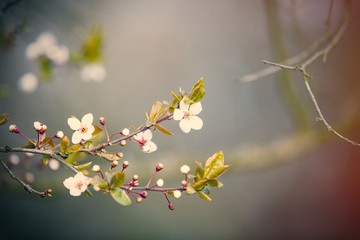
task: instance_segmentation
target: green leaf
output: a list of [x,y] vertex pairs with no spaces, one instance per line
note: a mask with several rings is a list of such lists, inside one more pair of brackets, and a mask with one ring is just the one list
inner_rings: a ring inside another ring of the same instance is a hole
[[218,187],[219,185],[219,181],[217,179],[213,178],[212,179],[208,179],[207,184],[212,187]]
[[60,145],[61,151],[65,153],[65,151],[66,153],[69,146],[70,143],[68,137],[66,136],[64,136],[61,141]]
[[155,121],[155,122],[162,118],[169,110],[170,109],[170,105],[168,105],[164,108],[163,109],[163,110],[156,115],[153,121]]
[[204,176],[205,178],[209,178],[208,176],[212,174],[213,170],[214,172],[216,168],[217,168],[224,165],[224,159],[223,152],[221,151],[217,153],[216,153],[210,157],[208,159],[205,164],[204,172]]
[[204,199],[208,201],[209,201],[213,200],[208,196],[209,195],[203,192],[199,191],[198,191],[199,196]]
[[47,136],[41,143],[41,144],[45,144],[45,143],[50,145],[51,147],[55,147],[55,144],[50,136]]
[[131,201],[129,197],[124,190],[118,188],[114,188],[113,190],[112,188],[110,192],[115,201],[116,201],[120,204],[126,206],[131,204]]
[[212,169],[209,173],[207,177],[210,178],[215,178],[219,176],[230,167],[230,165],[226,165],[224,166],[220,166]]
[[0,115],[0,125],[2,125],[9,121],[8,114],[6,113],[4,113]]
[[188,194],[192,194],[196,193],[196,190],[190,185],[192,184],[188,184],[186,189]]
[[76,167],[78,171],[79,170],[85,169],[91,166],[92,162],[89,162],[81,165],[79,165]]
[[178,102],[180,102],[181,101],[176,94],[172,91],[171,92],[172,96],[173,96],[175,101]]
[[111,162],[115,160],[120,161],[118,160],[122,159],[115,154],[108,153],[102,152],[98,152],[97,155],[102,158],[106,160]]
[[153,122],[155,118],[163,109],[162,103],[158,101],[157,101],[153,104],[150,114],[150,118],[152,122]]
[[168,135],[173,135],[173,133],[168,130],[161,125],[157,124],[156,123],[155,127],[162,132]]
[[117,188],[123,185],[123,184],[125,180],[125,173],[123,172],[115,172],[112,177],[110,181],[110,186],[113,188]]
[[192,186],[195,190],[199,190],[205,187],[206,183],[207,183],[208,179],[204,178],[200,179],[197,180],[197,181],[192,184]]
[[35,148],[35,146],[33,142],[29,141],[28,141],[27,145],[26,145],[21,148]]
[[85,175],[89,175],[89,171],[86,170],[86,169],[82,169],[78,171],[82,173]]
[[100,187],[100,188],[105,190],[109,189],[109,185],[108,184],[105,180],[98,176],[95,176],[89,180],[89,184],[91,184],[91,185]]
[[41,161],[43,165],[43,166],[47,166],[49,161],[51,157],[47,155],[42,155]]
[[93,125],[95,129],[93,133],[92,134],[93,138],[94,137],[101,132],[102,132],[102,129],[98,126],[94,124],[95,125]]
[[192,91],[189,96],[189,97],[194,103],[198,102],[204,97],[205,93],[204,88],[203,90],[204,82],[203,78],[201,78],[193,87]]
[[200,179],[204,177],[204,169],[203,171],[202,167],[198,166],[196,169],[195,176],[196,174],[196,179],[194,180]]
[[68,148],[67,152],[70,153],[76,152],[81,149],[83,148],[83,146],[76,144],[78,145],[74,145],[69,148]]

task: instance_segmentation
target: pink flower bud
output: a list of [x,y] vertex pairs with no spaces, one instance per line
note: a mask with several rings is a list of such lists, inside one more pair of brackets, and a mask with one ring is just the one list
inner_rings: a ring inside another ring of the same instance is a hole
[[134,176],[133,174],[133,180],[136,181],[140,178],[139,177],[136,173]]
[[124,128],[120,133],[124,136],[130,135],[129,134],[130,132],[128,128]]
[[142,199],[141,197],[137,197],[136,200],[137,203],[139,203],[143,200]]
[[147,198],[148,194],[146,191],[144,191],[140,193],[140,196],[144,198]]
[[36,131],[40,131],[42,127],[43,124],[37,121],[35,121],[33,126]]
[[104,117],[100,117],[99,120],[99,121],[101,125],[105,125],[105,121]]
[[64,133],[62,131],[58,131],[56,134],[56,137],[60,139],[62,139],[64,137]]
[[12,124],[14,125],[10,125],[9,127],[9,131],[15,133],[19,133],[19,131],[16,125]]
[[126,140],[122,140],[120,143],[121,146],[125,146],[126,144]]
[[164,167],[165,166],[161,163],[158,163],[156,169],[157,172],[162,170]]
[[124,161],[123,164],[123,169],[125,169],[129,166],[129,162],[128,161]]
[[171,203],[169,203],[169,206],[168,206],[170,210],[174,210],[175,208],[173,204]]

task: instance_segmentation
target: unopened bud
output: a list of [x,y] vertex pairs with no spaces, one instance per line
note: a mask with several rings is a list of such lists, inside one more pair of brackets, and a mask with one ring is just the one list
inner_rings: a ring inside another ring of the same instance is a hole
[[169,203],[169,206],[168,206],[170,210],[174,210],[175,208],[173,204],[171,203]]
[[140,196],[144,198],[147,198],[148,194],[146,191],[142,191],[144,192],[140,192]]
[[141,197],[137,197],[136,200],[137,204],[138,203],[142,202],[143,199]]
[[133,186],[138,186],[139,184],[139,180],[138,182],[137,180],[133,182]]
[[118,152],[117,154],[116,152],[116,157],[117,155],[120,159],[121,158],[123,157],[123,153],[122,152]]
[[92,171],[95,172],[99,172],[100,170],[100,166],[99,165],[95,165],[92,167]]
[[35,121],[33,126],[36,131],[40,131],[42,127],[43,124],[37,121]]
[[64,133],[62,131],[58,131],[56,134],[56,137],[60,139],[62,139],[64,137]]
[[116,168],[114,167],[118,166],[118,161],[116,160],[115,159],[112,163],[111,168]]
[[190,167],[187,165],[183,165],[180,169],[180,170],[182,174],[188,174],[190,171]]
[[164,184],[164,180],[160,178],[160,179],[157,180],[157,186],[159,187],[163,187]]
[[19,131],[16,125],[14,124],[9,126],[9,131],[15,133],[19,133]]
[[134,176],[133,174],[133,180],[136,181],[140,178],[139,177],[136,173]]
[[41,134],[42,134],[47,130],[47,126],[43,124],[41,127],[40,131],[38,132]]
[[183,187],[187,187],[187,181],[186,180],[182,180],[181,183]]
[[174,199],[175,198],[177,199],[181,197],[181,191],[177,190],[173,192]]
[[161,163],[158,163],[156,169],[157,172],[162,170],[164,167],[165,166]]
[[100,191],[102,189],[97,185],[93,185],[94,192],[95,191]]
[[130,132],[128,128],[124,128],[120,133],[124,136],[130,135],[129,134]]
[[129,162],[128,161],[124,161],[123,164],[123,169],[125,169],[129,166]]
[[126,140],[121,140],[120,144],[121,146],[125,146],[126,144]]
[[99,120],[99,121],[101,125],[105,125],[105,121],[104,117],[100,117]]

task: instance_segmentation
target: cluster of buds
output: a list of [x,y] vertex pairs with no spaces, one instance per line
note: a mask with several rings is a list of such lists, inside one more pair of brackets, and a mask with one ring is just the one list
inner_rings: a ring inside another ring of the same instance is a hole
[[38,132],[40,133],[38,134],[44,134],[47,129],[47,126],[44,124],[37,121],[35,122],[34,123],[33,128]]

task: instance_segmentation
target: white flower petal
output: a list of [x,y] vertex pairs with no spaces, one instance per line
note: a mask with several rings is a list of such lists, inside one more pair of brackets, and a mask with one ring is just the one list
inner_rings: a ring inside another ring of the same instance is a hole
[[68,178],[63,181],[63,183],[66,188],[71,189],[73,185],[74,182],[74,178],[72,177],[70,177]]
[[184,99],[182,99],[182,101],[180,103],[180,108],[183,112],[187,112],[189,109],[189,104],[185,104],[184,101]]
[[81,121],[82,124],[87,126],[92,125],[93,121],[93,115],[91,113],[87,113],[89,114],[84,115]]
[[147,141],[150,141],[152,138],[152,134],[151,129],[150,131],[149,129],[145,131],[143,135],[143,139]]
[[77,188],[74,187],[70,189],[70,195],[75,196],[80,196],[81,194],[81,190],[80,190]]
[[143,138],[143,132],[139,132],[141,133],[136,134],[133,138],[138,141],[141,141]]
[[91,126],[88,126],[88,133],[92,134],[95,130],[95,129],[93,125],[89,125]]
[[173,118],[175,120],[179,120],[183,119],[184,115],[184,111],[183,111],[179,109],[175,109],[174,111]]
[[71,129],[74,130],[78,130],[81,126],[81,125],[80,121],[76,118],[71,117],[73,118],[68,118],[68,123]]
[[147,143],[148,147],[149,145],[149,153],[153,152],[157,150],[157,146],[154,142],[150,141],[148,142]]
[[74,132],[72,137],[72,141],[74,144],[78,144],[82,139],[82,137],[83,133],[82,135],[79,131],[75,131],[77,132]]
[[80,137],[84,140],[90,140],[92,138],[92,134],[88,132],[80,135],[83,135]]
[[184,133],[189,133],[191,129],[190,120],[184,119],[180,121],[179,124],[179,125],[181,129]]
[[201,102],[197,102],[197,103],[191,105],[189,109],[189,110],[192,115],[196,115],[200,113],[202,111],[202,107]]
[[190,124],[191,128],[197,130],[201,129],[203,125],[203,121],[198,117],[196,116],[192,116],[190,120]]

